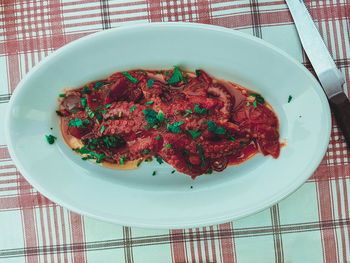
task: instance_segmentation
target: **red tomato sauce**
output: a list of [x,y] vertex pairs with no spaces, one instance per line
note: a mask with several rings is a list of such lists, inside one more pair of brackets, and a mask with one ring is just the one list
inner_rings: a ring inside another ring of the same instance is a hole
[[185,72],[174,66],[174,69],[158,71],[150,70],[134,70],[114,73],[106,79],[91,82],[77,89],[68,90],[59,95],[60,104],[57,113],[61,118],[61,131],[67,144],[85,160],[89,159],[119,169],[127,169],[140,166],[143,160],[148,160],[153,157],[160,163],[167,162],[180,172],[190,175],[193,179],[201,174],[224,170],[227,166],[241,163],[259,153],[278,158],[280,151],[278,119],[272,108],[261,95],[234,83],[213,78],[201,69],[195,73]]

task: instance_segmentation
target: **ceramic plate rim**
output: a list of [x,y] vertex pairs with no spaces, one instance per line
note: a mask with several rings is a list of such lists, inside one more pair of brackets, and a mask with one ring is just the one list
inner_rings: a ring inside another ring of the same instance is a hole
[[[316,91],[320,97],[327,113],[326,119],[328,121],[326,134],[329,139],[331,131],[331,117],[327,99],[321,87],[317,81],[307,69],[300,63],[284,51],[265,41],[244,33],[235,30],[212,25],[208,25],[195,23],[177,22],[168,22],[166,23],[142,23],[134,25],[125,25],[120,27],[98,32],[85,36],[66,45],[60,48],[43,59],[21,80],[11,97],[5,119],[5,139],[8,145],[8,149],[12,159],[26,180],[42,194],[51,200],[75,212],[105,221],[125,225],[127,221],[117,218],[106,218],[84,210],[79,209],[79,207],[73,206],[60,199],[55,193],[47,192],[43,186],[33,178],[17,157],[16,153],[12,144],[11,134],[9,129],[11,120],[10,115],[10,109],[15,102],[17,97],[20,93],[26,82],[31,76],[49,60],[55,56],[81,43],[86,40],[107,34],[118,33],[119,30],[125,30],[144,27],[173,26],[180,26],[206,29],[220,31],[225,33],[238,35],[238,36],[258,43],[273,50],[286,58],[292,63],[306,74],[312,81]],[[308,179],[318,166],[322,159],[327,149],[328,141],[320,147],[319,155],[314,158],[313,165],[309,167],[303,176],[299,176],[297,180],[281,193],[277,194],[274,201],[268,200],[258,204],[255,207],[247,209],[238,216],[234,217],[228,215],[208,220],[204,218],[198,221],[194,224],[177,225],[175,224],[153,225],[149,223],[127,223],[128,226],[132,226],[150,228],[160,228],[164,229],[175,228],[183,228],[203,226],[221,223],[244,217],[253,214],[257,213],[279,202],[295,191]]]

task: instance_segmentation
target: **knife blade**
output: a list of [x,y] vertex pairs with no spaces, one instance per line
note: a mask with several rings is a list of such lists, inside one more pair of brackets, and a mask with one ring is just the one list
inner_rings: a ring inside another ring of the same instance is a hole
[[313,21],[313,20],[304,3],[303,0],[286,0],[289,9],[295,24],[302,45],[313,67],[321,85],[328,98],[330,105],[338,124],[342,131],[348,145],[350,148],[350,102],[345,93],[342,87],[345,82],[345,80],[342,74],[336,66],[334,61],[330,54],[328,49],[325,44]]

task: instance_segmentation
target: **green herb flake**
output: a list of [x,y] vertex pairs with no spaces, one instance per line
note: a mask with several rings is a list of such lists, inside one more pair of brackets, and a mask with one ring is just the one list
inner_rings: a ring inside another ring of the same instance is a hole
[[288,103],[290,103],[293,97],[290,95],[289,95],[288,99]]
[[194,109],[195,113],[202,114],[209,114],[209,110],[208,110],[204,108],[200,108],[200,105],[199,104],[195,104]]
[[133,105],[130,109],[130,112],[133,112],[135,110],[136,106],[135,104],[134,107]]
[[213,172],[212,168],[210,168],[204,173],[207,174],[212,174]]
[[240,144],[243,146],[247,145],[246,144],[246,142],[244,141],[240,141]]
[[66,97],[66,94],[59,94],[59,97],[63,98]]
[[202,165],[201,165],[203,169],[205,166],[205,159],[203,149],[201,145],[199,143],[197,146],[197,149],[199,153],[200,157],[202,161]]
[[172,172],[172,174],[175,173],[176,170],[172,170],[171,174]]
[[181,121],[180,122],[176,122],[173,124],[168,126],[170,127],[167,129],[173,133],[178,134],[180,131],[180,126],[185,122]]
[[235,139],[232,134],[227,134],[226,138],[224,139],[230,140],[232,142],[236,141],[235,140]]
[[104,84],[105,86],[105,83],[101,81],[97,81],[94,86],[93,89],[96,90],[100,89]]
[[224,127],[217,127],[213,121],[211,120],[207,120],[209,121],[204,121],[200,124],[203,125],[201,124],[206,123],[208,124],[208,128],[209,132],[215,133],[218,134],[225,134],[226,131]]
[[151,88],[152,88],[152,87],[154,83],[155,82],[151,79],[150,78],[147,82],[148,87]]
[[100,132],[102,135],[105,129],[105,125],[102,125]]
[[52,135],[45,135],[47,143],[49,143],[51,145],[54,143],[57,138],[58,137],[56,137]]
[[138,134],[142,133],[142,131],[138,131],[134,134]]
[[107,104],[106,107],[106,109],[110,108],[112,104]]
[[254,108],[258,107],[257,106],[257,102],[255,100],[253,103]]
[[198,130],[188,130],[188,131],[194,140],[195,139],[196,139],[201,135],[202,131],[201,133],[200,129],[196,129]]
[[153,171],[152,176],[154,176],[158,173],[156,171]]
[[74,114],[78,112],[78,110],[72,110],[73,115]]
[[159,140],[161,138],[161,134],[158,134],[157,138],[156,136],[156,140]]
[[246,106],[249,107],[250,105],[249,101],[248,103],[247,101]]
[[145,116],[145,120],[148,121],[148,125],[149,127],[153,127],[158,124],[159,124],[161,117],[159,116],[158,118],[158,113],[152,109],[144,109],[143,112]]
[[160,123],[164,122],[165,116],[162,110],[159,110],[159,111],[156,117]]
[[91,94],[92,92],[89,88],[88,86],[84,86],[82,92],[80,93],[85,94]]
[[85,110],[88,114],[90,118],[94,118],[95,114],[91,111],[92,110],[87,107],[85,109]]
[[122,117],[122,111],[119,111],[118,116],[119,118]]
[[82,97],[84,98],[81,98],[81,103],[84,108],[87,104],[87,100],[86,97]]
[[149,150],[145,149],[141,151],[142,154],[146,154],[150,152]]
[[254,97],[255,97],[256,101],[262,104],[264,104],[265,100],[260,94],[254,93],[247,93],[250,95]]
[[160,157],[159,156],[155,156],[157,162],[160,164],[164,163],[163,159]]
[[72,119],[68,122],[68,126],[75,127],[77,127],[78,128],[83,126],[83,121],[81,119],[77,118],[73,119]]
[[139,83],[139,81],[133,77],[128,73],[126,72],[122,72],[123,75],[130,81],[135,84]]
[[124,165],[124,155],[121,159],[120,157],[120,161],[121,165]]
[[172,146],[172,144],[170,143],[168,145],[167,143],[164,147],[167,149],[170,149]]
[[184,82],[184,83],[188,83],[187,82],[186,78],[183,77],[180,69],[176,66],[174,66],[173,74],[172,76],[167,82],[170,84],[178,83],[180,80]]
[[150,101],[146,102],[146,105],[149,105],[154,103],[154,101]]
[[142,159],[139,159],[137,163],[137,167],[139,167],[142,162]]
[[197,78],[201,75],[202,75],[202,74],[201,70],[197,70],[199,69],[195,70]]

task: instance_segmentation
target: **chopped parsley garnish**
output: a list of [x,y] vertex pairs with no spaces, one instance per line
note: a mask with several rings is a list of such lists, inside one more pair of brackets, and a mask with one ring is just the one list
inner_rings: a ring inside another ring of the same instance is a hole
[[240,141],[240,144],[243,146],[247,145],[246,144],[246,142],[244,141]]
[[182,116],[184,117],[188,116],[190,114],[194,112],[192,110],[190,106],[189,109],[186,109],[186,113]]
[[122,117],[122,111],[119,111],[118,116],[119,118]]
[[142,133],[142,131],[138,131],[134,134],[138,134]]
[[105,125],[102,125],[100,132],[102,135],[105,129]]
[[289,95],[288,99],[288,103],[290,103],[293,97],[290,95]]
[[100,89],[105,83],[101,81],[97,81],[94,86],[93,89],[96,90]]
[[158,128],[158,124],[162,123],[164,120],[164,114],[160,109],[158,113],[152,109],[144,109],[143,112],[145,116],[145,120],[148,121],[148,127]]
[[158,134],[157,138],[156,136],[156,140],[159,140],[161,138],[161,134]]
[[56,137],[52,135],[45,135],[47,141],[50,145],[54,143],[57,138],[58,137]]
[[254,97],[255,97],[256,101],[262,104],[264,104],[265,100],[260,94],[254,93],[247,93],[250,95]]
[[136,106],[135,104],[134,107],[133,105],[130,109],[130,112],[133,112],[135,110]]
[[164,122],[165,116],[162,110],[159,110],[159,111],[156,118],[157,118],[160,123]]
[[87,104],[87,100],[86,97],[82,97],[84,98],[81,98],[81,103],[84,108]]
[[77,110],[72,110],[72,113],[74,114],[79,111]]
[[139,167],[142,161],[142,159],[139,159],[136,166]]
[[151,79],[150,78],[147,82],[148,87],[151,88],[152,88],[152,87],[154,83],[155,82]]
[[257,102],[255,100],[253,103],[254,108],[258,107],[257,106]]
[[170,149],[172,146],[172,144],[170,143],[168,145],[167,143],[164,147],[167,149]]
[[207,174],[212,174],[213,172],[212,168],[210,168],[204,173]]
[[107,104],[106,106],[106,110],[107,109],[111,107],[111,104]]
[[186,78],[183,77],[181,72],[179,68],[176,66],[174,66],[173,74],[172,76],[167,82],[170,84],[178,83],[180,80],[184,82],[184,83],[188,83],[187,82]]
[[92,92],[89,88],[88,86],[84,86],[84,87],[81,93],[84,94],[91,94]]
[[90,118],[94,118],[95,114],[87,107],[86,106],[85,110],[88,114]]
[[196,129],[198,130],[188,130],[188,131],[194,140],[195,139],[197,138],[201,135],[202,131],[201,133],[200,129]]
[[224,138],[231,141],[232,142],[236,141],[235,140],[235,139],[232,134],[226,134],[228,135]]
[[250,105],[249,101],[248,103],[247,101],[246,106],[249,107]]
[[143,112],[145,116],[145,120],[149,121],[148,122],[148,126],[151,127],[152,127],[158,123],[158,121],[156,117],[157,117],[157,112],[152,109],[147,109],[143,110]]
[[125,156],[122,156],[122,158],[120,158],[120,161],[121,165],[124,165],[124,160],[126,159]]
[[130,81],[135,84],[139,83],[139,81],[133,77],[128,73],[126,72],[122,72],[123,75]]
[[164,163],[163,159],[160,157],[159,156],[155,156],[157,162],[160,164]]
[[197,70],[199,69],[195,70],[196,74],[197,78],[198,77],[202,74],[201,70]]
[[89,146],[90,145],[86,145],[79,149],[72,149],[75,151],[81,154],[86,154],[88,155],[82,158],[83,160],[92,159],[96,159],[96,162],[99,163],[100,163],[103,158],[109,158],[111,157],[104,154],[99,154],[95,152],[90,151]]
[[[106,145],[107,149],[114,148],[118,148],[123,145],[125,144],[125,142],[121,137],[117,136],[104,136],[102,140],[105,145]],[[96,139],[91,143],[96,145],[98,140],[99,139]],[[93,148],[93,145],[90,145],[90,148]]]
[[154,103],[154,101],[150,101],[146,102],[146,105],[149,105]]
[[149,150],[145,149],[141,151],[142,154],[146,154],[149,153]]
[[175,123],[168,126],[167,129],[173,133],[178,134],[180,131],[180,126],[185,122],[181,121],[179,122],[175,122]]
[[195,112],[199,114],[209,114],[209,110],[208,110],[204,108],[200,108],[200,105],[199,104],[195,104],[194,109]]
[[175,173],[176,170],[172,170],[171,174],[172,172],[172,174]]
[[205,165],[205,159],[203,149],[201,145],[199,143],[197,146],[197,149],[199,153],[200,157],[202,161],[202,165],[201,165],[204,169]]
[[73,119],[72,119],[68,122],[68,126],[77,127],[77,128],[82,127],[84,127],[83,125],[85,124],[83,123],[89,124],[90,122],[91,121],[87,119],[83,121],[81,119],[77,118]]
[[211,120],[207,120],[209,121],[204,121],[200,124],[206,123],[208,124],[208,128],[209,132],[211,132],[217,134],[225,134],[226,132],[225,128],[223,127],[217,127],[213,121]]
[[67,96],[64,94],[59,94],[59,97],[63,97],[62,98]]
[[153,171],[152,176],[155,176],[157,172],[155,171]]

